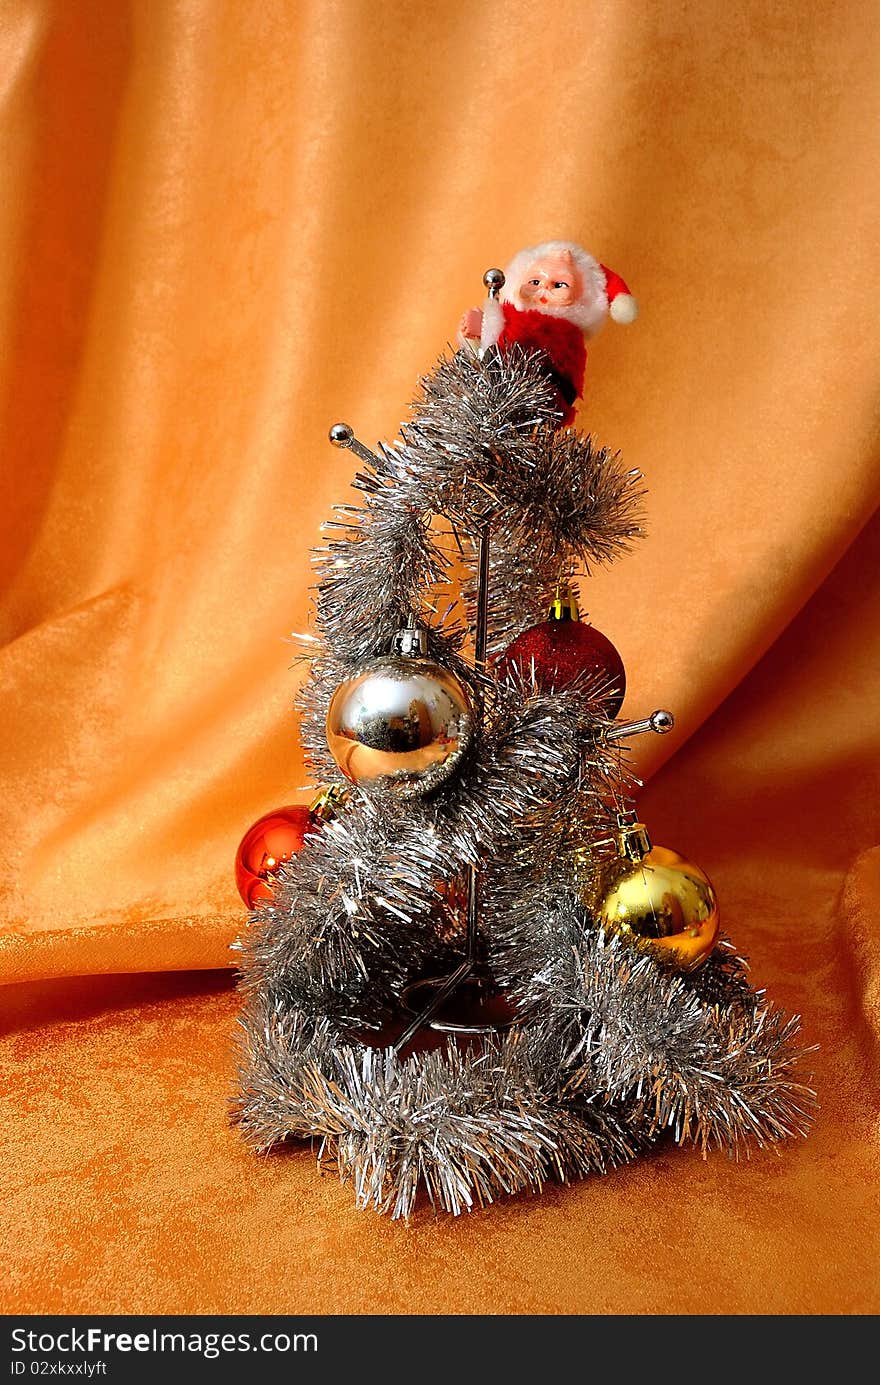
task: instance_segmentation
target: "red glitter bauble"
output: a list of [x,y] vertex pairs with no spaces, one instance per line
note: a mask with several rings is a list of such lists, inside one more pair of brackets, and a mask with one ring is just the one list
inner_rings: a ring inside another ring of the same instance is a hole
[[514,668],[527,680],[531,678],[533,668],[535,684],[541,692],[561,691],[582,678],[588,687],[595,679],[599,699],[608,718],[616,717],[623,702],[626,686],[625,669],[619,653],[607,637],[583,619],[551,618],[524,631],[513,641],[498,661],[497,672],[501,678]]
[[313,824],[313,816],[310,808],[300,805],[279,808],[263,816],[250,827],[239,845],[235,859],[235,875],[237,887],[247,907],[252,909],[262,900],[273,898],[272,878],[280,865],[302,849],[307,831]]

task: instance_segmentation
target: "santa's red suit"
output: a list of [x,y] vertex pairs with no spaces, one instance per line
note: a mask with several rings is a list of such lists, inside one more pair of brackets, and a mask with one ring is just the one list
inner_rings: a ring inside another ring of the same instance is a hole
[[575,401],[582,396],[587,356],[583,334],[580,326],[564,318],[533,309],[521,310],[508,301],[501,304],[504,317],[504,326],[498,339],[498,345],[502,352],[506,346],[516,343],[527,349],[541,351],[548,359],[548,374],[557,392],[557,402],[562,414],[561,426],[568,426],[573,422],[575,414]]

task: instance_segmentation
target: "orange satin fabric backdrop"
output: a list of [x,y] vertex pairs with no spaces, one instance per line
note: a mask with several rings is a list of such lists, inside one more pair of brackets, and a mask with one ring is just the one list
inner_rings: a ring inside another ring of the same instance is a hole
[[[36,982],[90,974],[228,967],[242,909],[232,879],[233,850],[247,825],[267,809],[307,795],[291,706],[297,675],[284,638],[308,620],[309,551],[332,504],[346,498],[353,459],[326,441],[328,426],[345,418],[366,442],[394,435],[418,375],[446,347],[485,270],[526,244],[558,234],[578,240],[627,279],[643,310],[630,328],[609,324],[591,348],[581,424],[641,468],[649,485],[648,536],[633,556],[584,582],[582,605],[622,651],[630,686],[624,714],[671,706],[677,731],[636,749],[654,838],[692,854],[719,885],[727,926],[782,1003],[806,1012],[832,1120],[794,1157],[796,1207],[823,1207],[819,1172],[797,1158],[839,1162],[855,1214],[872,1156],[859,1103],[877,1079],[878,245],[880,245],[880,7],[799,1],[783,7],[720,0],[8,0],[0,13],[0,135],[7,196],[0,203],[0,1009],[26,1025],[18,1117],[39,1107],[41,1045],[64,1029],[58,1072],[78,1082],[105,1001],[51,1004]],[[35,1306],[100,1311],[102,1304],[206,1310],[205,1285],[182,1288],[174,1305],[157,1288],[161,1276],[133,1281],[129,1299],[45,1298],[39,1264],[21,1270],[21,1292]],[[864,1311],[862,1249],[844,1249],[819,1305],[786,1288],[793,1311]],[[502,1277],[499,1301],[518,1311],[593,1311],[587,1291],[533,1296]],[[133,1041],[154,1023],[154,1005],[121,992],[119,1035],[101,1060],[125,1071],[127,1004]],[[205,1000],[163,1002],[182,1027],[206,1024]],[[409,1298],[419,1311],[472,1311],[450,1294]],[[228,999],[212,1011],[211,1054],[229,1030]],[[237,1152],[217,1181],[251,1167]],[[729,1311],[764,1311],[728,1292]],[[153,1111],[156,1093],[143,1087],[131,1099]],[[674,1311],[701,1311],[682,1287]],[[180,1187],[193,1150],[180,1144]],[[149,1242],[157,1264],[174,1246]]]

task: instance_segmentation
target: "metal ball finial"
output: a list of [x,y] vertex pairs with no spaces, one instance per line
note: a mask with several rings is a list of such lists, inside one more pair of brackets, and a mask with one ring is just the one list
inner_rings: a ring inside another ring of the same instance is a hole
[[651,729],[658,734],[665,734],[669,732],[673,729],[675,722],[673,714],[667,710],[663,709],[658,709],[650,717]]
[[333,425],[329,431],[329,440],[335,446],[341,448],[350,447],[354,439],[354,432],[350,425],[341,422]]
[[502,270],[495,268],[490,268],[485,273],[483,277],[483,284],[487,289],[491,297],[496,297],[505,283],[505,276]]

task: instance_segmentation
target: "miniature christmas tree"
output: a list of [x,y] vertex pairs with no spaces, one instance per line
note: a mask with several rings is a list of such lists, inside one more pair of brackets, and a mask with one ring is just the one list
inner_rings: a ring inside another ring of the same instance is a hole
[[282,810],[252,827],[239,854],[239,881],[254,915],[239,945],[245,1006],[241,1085],[235,1112],[246,1140],[262,1151],[288,1140],[317,1139],[320,1162],[333,1162],[361,1205],[406,1217],[422,1189],[435,1205],[457,1214],[510,1192],[611,1170],[665,1138],[738,1153],[807,1131],[813,1096],[795,1074],[797,1021],[780,1016],[747,984],[744,962],[719,932],[715,891],[701,870],[651,842],[632,809],[638,784],[625,764],[628,736],[671,729],[670,713],[617,722],[626,676],[612,643],[578,617],[575,576],[624,553],[640,532],[641,477],[590,437],[564,426],[583,384],[583,338],[608,315],[630,322],[636,307],[623,281],[574,246],[556,242],[520,254],[507,273],[487,272],[488,300],[462,318],[460,345],[425,378],[398,441],[370,452],[345,424],[333,427],[330,440],[358,456],[360,506],[338,506],[330,540],[317,553],[316,634],[303,646],[311,665],[300,695],[303,746],[319,783],[330,784],[311,810]]

